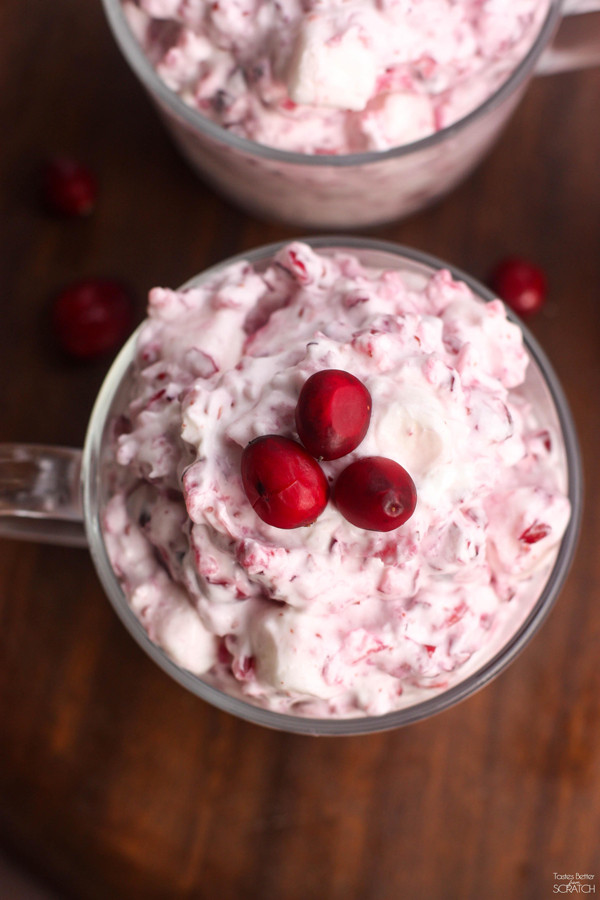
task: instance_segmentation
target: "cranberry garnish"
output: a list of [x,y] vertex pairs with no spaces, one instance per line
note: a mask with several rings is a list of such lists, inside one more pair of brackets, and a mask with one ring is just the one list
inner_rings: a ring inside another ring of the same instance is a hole
[[501,261],[493,271],[490,277],[490,284],[495,293],[515,312],[522,317],[526,317],[538,312],[545,302],[547,286],[546,278],[541,269],[525,260],[514,257],[510,257]]
[[75,283],[63,290],[55,300],[52,314],[54,329],[64,350],[78,358],[94,358],[112,350],[121,344],[132,327],[132,302],[129,294],[120,283],[111,279],[93,279],[89,278]]
[[263,521],[275,527],[289,529],[311,524],[321,514],[327,503],[329,492],[328,482],[322,470],[316,461],[302,446],[292,439],[276,435],[265,435],[249,443],[243,451],[241,463],[242,480],[245,492],[254,510]]
[[95,206],[98,190],[96,177],[92,171],[85,166],[72,159],[60,157],[46,163],[42,170],[42,189],[45,202],[53,211],[68,216],[82,216],[90,214]]
[[368,429],[371,412],[371,397],[366,387],[353,375],[343,370],[327,369],[318,372],[309,377],[302,387],[296,409],[296,425],[300,439],[313,456],[327,460],[337,459],[351,452],[362,442]]
[[334,500],[342,515],[353,524],[364,529],[376,531],[389,531],[397,528],[406,522],[414,512],[417,498],[414,482],[405,469],[393,460],[382,457],[366,457],[351,463],[339,476],[334,489]]

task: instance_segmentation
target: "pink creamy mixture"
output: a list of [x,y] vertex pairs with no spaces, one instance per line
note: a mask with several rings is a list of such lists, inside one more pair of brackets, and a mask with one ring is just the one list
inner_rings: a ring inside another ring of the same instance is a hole
[[[150,293],[149,318],[140,335],[129,410],[114,425],[118,484],[103,517],[108,552],[131,606],[151,638],[176,662],[226,691],[272,709],[321,716],[382,714],[446,686],[451,673],[479,654],[507,618],[522,615],[522,598],[548,571],[569,518],[569,505],[560,483],[557,436],[541,426],[519,391],[528,363],[519,328],[508,321],[501,301],[485,304],[443,270],[418,285],[409,273],[365,270],[352,255],[320,256],[301,243],[287,245],[261,275],[246,261],[229,266],[200,287],[180,292],[156,288]],[[372,419],[364,442],[347,457],[321,464],[330,481],[352,460],[376,454],[396,460],[412,474],[419,495],[415,513],[403,527],[388,533],[361,530],[344,519],[331,502],[311,527],[282,531],[259,520],[243,492],[240,470],[241,451],[251,439],[270,432],[294,437],[294,412],[300,389],[310,375],[326,367],[347,370],[363,381],[373,399]]]
[[231,132],[269,146],[310,154],[336,154],[387,149],[420,139],[462,118],[495,91],[530,49],[548,10],[547,0],[300,0],[124,0],[125,13],[136,36],[165,84],[190,105]]

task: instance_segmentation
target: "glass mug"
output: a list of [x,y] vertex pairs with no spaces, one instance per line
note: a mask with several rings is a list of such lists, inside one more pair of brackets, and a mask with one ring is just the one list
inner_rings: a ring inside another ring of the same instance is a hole
[[[131,335],[114,362],[99,393],[89,423],[83,451],[32,445],[0,445],[0,535],[77,546],[89,546],[100,580],[117,613],[134,638],[156,663],[179,683],[213,705],[255,723],[292,732],[335,735],[345,735],[374,732],[416,722],[453,705],[488,683],[513,660],[541,625],[561,589],[574,554],[582,510],[582,473],[577,439],[568,404],[552,367],[534,337],[520,323],[530,360],[526,382],[520,389],[537,410],[540,427],[549,426],[560,441],[561,476],[572,506],[571,518],[550,573],[543,584],[535,584],[535,591],[503,631],[483,650],[453,673],[455,682],[443,689],[432,689],[427,698],[388,714],[350,718],[311,718],[272,711],[225,693],[175,663],[149,637],[129,605],[108,557],[102,530],[103,511],[109,498],[110,471],[113,461],[111,450],[111,423],[126,407],[138,332]],[[351,250],[364,265],[379,268],[402,269],[417,287],[439,268],[448,268],[454,277],[467,283],[475,295],[488,302],[494,295],[468,275],[428,255],[390,243],[358,238],[322,237],[306,241],[325,255],[341,250]],[[185,288],[197,286],[237,260],[247,260],[263,271],[284,243],[277,243],[237,256],[211,268],[186,284]]]
[[535,72],[547,73],[579,68],[600,62],[600,0],[577,0],[566,12],[554,46],[548,47],[561,17],[561,0],[551,0],[549,11],[539,33],[528,52],[506,80],[484,102],[459,121],[423,139],[385,151],[337,155],[311,155],[275,149],[232,134],[183,102],[158,76],[129,27],[120,0],[103,0],[109,23],[122,52],[150,96],[177,145],[194,169],[228,198],[253,214],[309,228],[353,228],[380,224],[410,214],[448,192],[471,171],[494,142]]

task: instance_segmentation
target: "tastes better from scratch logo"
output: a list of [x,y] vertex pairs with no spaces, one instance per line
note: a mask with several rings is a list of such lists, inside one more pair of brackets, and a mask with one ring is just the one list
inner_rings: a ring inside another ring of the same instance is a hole
[[594,875],[576,873],[575,875],[554,873],[555,883],[553,889],[555,894],[572,894],[576,893],[583,894],[596,893],[596,883],[592,883],[594,879]]

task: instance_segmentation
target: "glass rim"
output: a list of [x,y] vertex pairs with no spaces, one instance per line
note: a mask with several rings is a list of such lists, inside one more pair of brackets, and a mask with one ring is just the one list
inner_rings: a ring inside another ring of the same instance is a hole
[[232,133],[187,104],[161,80],[147,57],[130,27],[123,10],[122,0],[102,0],[106,16],[116,41],[130,66],[148,90],[185,123],[209,137],[244,153],[288,164],[337,167],[364,165],[402,156],[432,147],[461,131],[477,119],[498,106],[516,90],[531,72],[552,35],[561,12],[562,0],[551,0],[546,18],[529,50],[498,88],[478,106],[455,122],[421,139],[386,150],[334,155],[307,154],[275,148]]
[[[505,669],[527,644],[542,624],[560,592],[572,563],[580,527],[583,503],[583,481],[581,457],[573,420],[565,394],[547,356],[529,330],[511,310],[507,310],[509,318],[521,327],[526,348],[542,375],[554,405],[564,443],[571,516],[552,569],[536,602],[518,629],[493,657],[455,686],[410,706],[383,715],[342,718],[312,718],[269,710],[228,694],[175,663],[158,645],[154,644],[131,608],[110,563],[102,532],[98,497],[100,488],[99,463],[105,426],[117,391],[134,357],[138,335],[143,324],[133,333],[114,361],[99,392],[89,422],[82,458],[82,489],[85,525],[89,548],[103,587],[118,616],[136,641],[162,669],[184,687],[216,707],[253,723],[288,732],[318,735],[357,735],[393,729],[425,719],[454,705],[482,688]],[[488,303],[496,296],[467,273],[429,254],[395,243],[373,239],[336,236],[301,239],[315,249],[380,251],[425,266],[432,270],[447,269],[455,279],[464,281],[475,294]],[[271,257],[290,241],[279,241],[229,258],[207,269],[184,284],[181,289],[203,282],[232,264],[243,260],[255,264]]]

